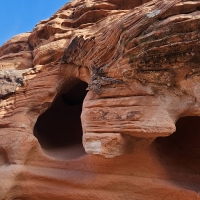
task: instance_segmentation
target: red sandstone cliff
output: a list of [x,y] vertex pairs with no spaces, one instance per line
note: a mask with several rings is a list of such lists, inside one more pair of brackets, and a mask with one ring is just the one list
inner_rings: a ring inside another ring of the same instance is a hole
[[192,0],[154,0],[150,1],[94,0],[75,0],[64,6],[50,18],[37,24],[32,32],[18,35],[6,42],[0,49],[0,184],[0,198],[7,200],[19,199],[36,200],[68,199],[77,200],[102,199],[113,200],[168,199],[195,200],[200,199],[199,193],[200,189],[200,150],[200,118],[200,72],[199,68],[200,58],[199,52],[200,6],[200,1]]

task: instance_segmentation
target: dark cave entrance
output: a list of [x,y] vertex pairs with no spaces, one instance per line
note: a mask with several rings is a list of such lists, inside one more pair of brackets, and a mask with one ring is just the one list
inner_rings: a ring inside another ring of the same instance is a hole
[[49,108],[41,115],[38,118],[34,128],[34,134],[37,138],[44,152],[50,156],[54,157],[63,158],[69,159],[78,157],[84,154],[84,150],[82,144],[82,129],[80,116],[82,111],[82,107],[83,101],[87,93],[86,89],[88,85],[84,82],[80,81],[73,87],[67,92],[60,93],[55,99],[50,108]]
[[192,116],[184,117],[179,119],[176,124],[176,132],[171,135],[167,137],[163,137],[157,138],[154,142],[156,153],[160,161],[169,173],[172,178],[182,179],[184,176],[188,180],[196,180],[199,184],[200,178],[200,117]]

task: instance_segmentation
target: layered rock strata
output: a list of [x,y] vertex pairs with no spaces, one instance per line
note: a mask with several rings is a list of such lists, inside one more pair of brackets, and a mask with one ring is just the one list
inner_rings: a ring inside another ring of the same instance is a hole
[[106,199],[111,200],[124,199],[192,199],[199,200],[200,168],[199,158],[200,154],[199,136],[200,124],[200,71],[199,67],[200,59],[199,51],[200,45],[200,1],[192,0],[154,0],[150,1],[94,0],[75,0],[65,5],[50,18],[37,24],[31,32],[18,35],[6,42],[0,49],[0,184],[0,197],[5,200],[18,199],[60,199]]

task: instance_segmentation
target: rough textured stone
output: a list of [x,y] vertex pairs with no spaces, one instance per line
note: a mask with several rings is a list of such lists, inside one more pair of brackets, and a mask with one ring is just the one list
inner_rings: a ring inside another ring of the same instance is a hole
[[15,36],[0,47],[0,197],[5,200],[18,199],[42,199],[46,200],[61,199],[106,199],[111,200],[124,199],[176,199],[195,200],[200,199],[199,193],[200,175],[200,139],[199,135],[200,125],[200,83],[199,56],[200,2],[195,0],[135,0],[101,0],[74,0],[65,5],[49,19],[39,22],[31,32]]

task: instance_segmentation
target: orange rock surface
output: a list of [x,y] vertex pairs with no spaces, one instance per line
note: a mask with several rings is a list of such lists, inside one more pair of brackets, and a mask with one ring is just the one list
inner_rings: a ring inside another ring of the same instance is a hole
[[21,199],[26,200],[137,200],[145,199],[152,200],[200,200],[200,93],[200,33],[200,1],[192,0],[100,0],[74,0],[65,5],[50,18],[44,21],[39,22],[31,32],[18,35],[12,38],[0,47],[0,199],[5,200]]

